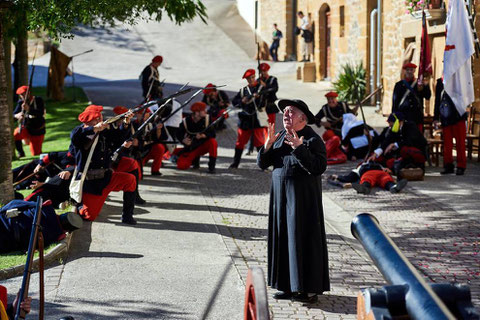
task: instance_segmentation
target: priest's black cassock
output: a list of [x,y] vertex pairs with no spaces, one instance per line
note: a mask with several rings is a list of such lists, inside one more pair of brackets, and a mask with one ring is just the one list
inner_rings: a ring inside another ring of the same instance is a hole
[[268,246],[268,283],[271,287],[281,291],[290,292],[315,293],[319,294],[330,290],[330,285],[328,269],[328,256],[322,202],[321,174],[326,170],[327,163],[325,146],[322,140],[311,127],[307,126],[297,132],[298,137],[304,137],[303,144],[294,149],[283,142],[287,131],[283,130],[277,140],[268,151],[261,149],[258,155],[257,162],[258,166],[263,169],[273,166],[269,213]]

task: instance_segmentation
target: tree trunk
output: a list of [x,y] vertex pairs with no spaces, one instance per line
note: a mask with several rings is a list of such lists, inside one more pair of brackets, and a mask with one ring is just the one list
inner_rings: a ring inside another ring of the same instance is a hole
[[[8,37],[4,36],[3,41],[3,45],[5,56],[5,72],[6,78],[7,94],[7,98],[9,115],[11,130],[13,130],[14,126],[13,113],[14,107],[13,109],[14,96],[15,94],[12,88],[12,82],[11,59],[11,41]],[[12,157],[13,160],[17,159],[15,151],[12,149]],[[13,132],[11,132],[11,144],[13,149],[14,144],[13,136]]]
[[0,162],[0,204],[4,204],[13,199],[12,173],[11,168],[12,151],[11,148],[11,135],[8,99],[7,96],[7,85],[5,65],[5,60],[3,34],[3,26],[0,18],[0,154],[4,160]]
[[14,75],[14,90],[23,85],[28,85],[28,35],[26,27],[26,15],[24,14],[17,20],[16,27],[18,28],[16,42],[15,50]]

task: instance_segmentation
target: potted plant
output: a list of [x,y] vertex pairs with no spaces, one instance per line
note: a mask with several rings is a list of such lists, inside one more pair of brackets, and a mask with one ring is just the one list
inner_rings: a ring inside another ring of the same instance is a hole
[[416,19],[422,19],[422,11],[425,11],[426,17],[428,20],[435,19],[442,19],[445,15],[445,11],[442,7],[442,0],[405,0],[406,14],[410,14]]

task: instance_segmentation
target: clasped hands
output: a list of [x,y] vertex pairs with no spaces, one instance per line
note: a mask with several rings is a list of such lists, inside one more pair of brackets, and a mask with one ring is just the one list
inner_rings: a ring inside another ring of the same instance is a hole
[[[292,129],[286,128],[286,133],[284,143],[291,146],[293,150],[294,149],[303,144],[304,137],[298,137],[296,131]],[[275,124],[271,123],[268,126],[268,133],[266,141],[264,147],[265,151],[269,150],[279,136],[281,132],[275,133]]]

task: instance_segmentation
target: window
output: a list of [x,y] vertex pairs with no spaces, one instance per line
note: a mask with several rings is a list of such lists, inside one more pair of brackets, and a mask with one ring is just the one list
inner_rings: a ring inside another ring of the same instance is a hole
[[345,6],[341,5],[343,6],[340,6],[340,37],[344,37],[345,33]]

